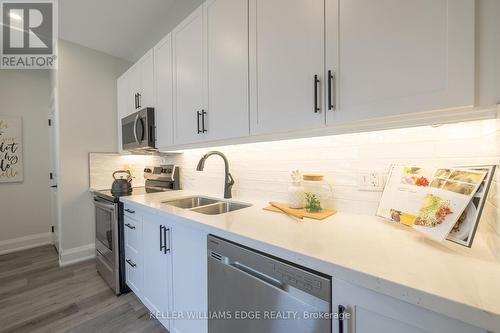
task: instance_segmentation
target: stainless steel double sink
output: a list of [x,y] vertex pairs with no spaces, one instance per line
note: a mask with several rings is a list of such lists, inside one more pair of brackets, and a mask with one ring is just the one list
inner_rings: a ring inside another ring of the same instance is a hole
[[200,196],[193,196],[163,202],[161,203],[184,209],[208,215],[217,215],[226,213],[237,210],[246,208],[251,206],[251,204],[241,203],[232,201],[220,200],[218,199]]

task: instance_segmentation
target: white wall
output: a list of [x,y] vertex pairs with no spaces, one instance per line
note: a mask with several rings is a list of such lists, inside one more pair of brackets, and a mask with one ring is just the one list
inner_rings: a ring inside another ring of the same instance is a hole
[[117,129],[116,80],[131,64],[115,57],[65,41],[59,40],[59,59],[57,79],[59,97],[60,161],[59,190],[61,217],[61,249],[63,263],[65,254],[81,250],[82,253],[93,253],[92,247],[94,243],[95,233],[93,207],[88,189],[89,183],[89,152],[114,152],[117,145]]
[[47,123],[49,108],[50,91],[49,72],[42,70],[0,70],[0,114],[21,116],[23,121],[23,135],[24,181],[20,183],[0,184],[0,252],[30,244],[20,244],[15,240],[22,237],[38,235],[28,243],[37,245],[41,239],[44,243],[50,240],[50,215],[48,174],[49,170],[49,135]]

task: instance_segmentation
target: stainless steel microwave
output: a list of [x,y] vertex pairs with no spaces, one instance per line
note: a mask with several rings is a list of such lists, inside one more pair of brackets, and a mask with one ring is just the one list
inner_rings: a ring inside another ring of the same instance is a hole
[[124,150],[135,151],[140,151],[155,150],[155,125],[154,108],[145,108],[122,119],[122,146]]

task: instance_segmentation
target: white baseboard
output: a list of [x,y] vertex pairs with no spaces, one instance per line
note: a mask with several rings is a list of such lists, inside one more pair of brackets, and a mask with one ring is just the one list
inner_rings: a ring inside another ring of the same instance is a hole
[[19,251],[41,246],[50,244],[54,244],[53,243],[52,233],[48,232],[49,233],[43,233],[26,236],[8,240],[0,241],[0,255]]
[[95,244],[88,244],[86,245],[69,249],[64,249],[60,248],[59,264],[61,268],[62,267],[69,265],[78,263],[87,260],[91,259],[95,257]]

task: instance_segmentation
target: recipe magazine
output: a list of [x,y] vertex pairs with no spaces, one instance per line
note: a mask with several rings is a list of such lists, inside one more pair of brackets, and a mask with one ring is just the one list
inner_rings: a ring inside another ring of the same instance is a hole
[[463,168],[436,168],[392,165],[386,185],[377,211],[377,215],[409,226],[435,240],[442,241],[446,239],[466,209],[481,185],[488,171],[484,170],[475,170]]
[[482,166],[461,166],[461,168],[465,168],[471,170],[482,170],[488,172],[482,183],[469,204],[456,223],[447,238],[447,240],[471,248],[482,213],[491,185],[495,173],[496,167],[495,165],[486,165]]

